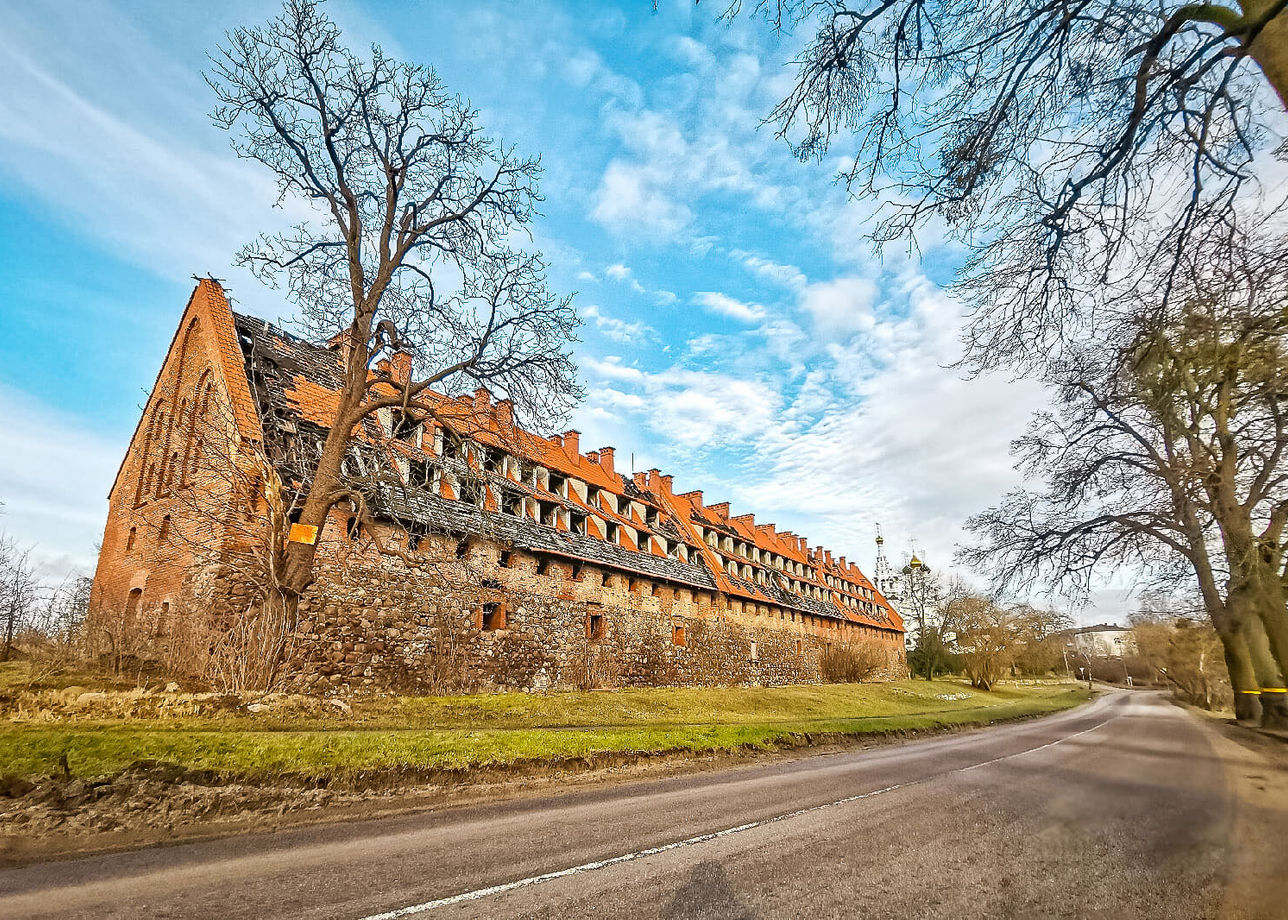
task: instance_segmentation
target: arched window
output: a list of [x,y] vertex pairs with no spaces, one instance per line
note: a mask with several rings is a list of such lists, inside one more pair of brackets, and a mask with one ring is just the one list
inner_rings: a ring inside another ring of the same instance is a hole
[[129,551],[134,549],[137,538],[137,527],[131,527],[128,533],[126,545],[126,550]]
[[211,373],[208,368],[200,376],[193,391],[193,397],[189,406],[183,463],[181,475],[181,485],[186,485],[190,483],[194,468],[199,461],[199,455],[204,444],[198,433],[198,426],[206,420],[211,394]]
[[140,456],[141,463],[140,467],[141,473],[135,497],[135,506],[139,505],[150,498],[155,484],[152,477],[156,466],[149,461],[163,424],[163,416],[166,404],[164,400],[160,400],[153,408],[145,433]]
[[155,465],[155,496],[159,498],[166,493],[166,459],[165,452],[167,444],[163,443],[167,439],[165,434],[168,429],[171,415],[170,407],[163,401],[159,406],[160,411],[157,419],[158,425],[156,441],[154,445],[161,453],[159,466]]
[[129,592],[126,606],[124,614],[125,623],[124,624],[127,629],[135,625],[138,615],[142,592],[142,588],[134,588]]
[[173,451],[165,465],[163,473],[160,494],[167,495],[172,491],[176,484],[176,476],[178,475],[179,455],[179,451]]
[[159,529],[158,538],[161,542],[167,540],[170,534],[171,524],[171,519],[170,515],[165,515],[163,518]]

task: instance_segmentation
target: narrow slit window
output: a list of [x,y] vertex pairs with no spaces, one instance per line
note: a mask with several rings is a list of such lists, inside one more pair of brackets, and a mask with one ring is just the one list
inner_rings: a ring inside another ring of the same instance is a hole
[[602,608],[592,607],[587,614],[586,621],[586,637],[592,641],[604,639],[605,634],[605,626],[604,617],[602,613]]

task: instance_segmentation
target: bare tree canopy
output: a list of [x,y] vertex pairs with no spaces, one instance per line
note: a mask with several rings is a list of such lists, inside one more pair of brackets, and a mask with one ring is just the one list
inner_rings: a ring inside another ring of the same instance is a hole
[[[972,310],[966,359],[974,367],[1038,368],[1065,344],[1085,336],[1106,292],[1140,286],[1143,270],[1175,258],[1191,242],[1194,229],[1232,223],[1242,207],[1276,194],[1265,159],[1280,142],[1288,84],[1288,0],[1188,4],[1177,0],[1027,0],[1019,4],[958,0],[758,0],[753,9],[780,31],[813,30],[798,58],[795,86],[768,117],[802,158],[820,157],[844,139],[844,179],[852,193],[882,204],[876,240],[916,242],[916,231],[941,226],[970,249],[958,290]],[[735,1],[726,14],[737,15],[745,4]]]
[[[1039,415],[1016,445],[1021,471],[1041,486],[1014,491],[968,524],[980,540],[960,553],[966,563],[991,568],[997,588],[1026,588],[1040,581],[1061,582],[1084,596],[1097,573],[1130,567],[1163,587],[1195,585],[1221,639],[1241,645],[1226,652],[1236,690],[1281,685],[1288,649],[1283,540],[1288,518],[1288,415],[1288,355],[1284,354],[1288,323],[1288,257],[1278,235],[1207,237],[1200,250],[1184,251],[1173,279],[1177,311],[1163,312],[1142,303],[1134,333],[1124,324],[1116,348],[1098,342],[1067,351],[1058,373],[1063,383],[1055,410]],[[1245,629],[1259,630],[1257,636],[1238,638]]]
[[[365,59],[342,47],[339,30],[313,0],[288,0],[281,15],[264,26],[235,29],[213,57],[208,80],[218,99],[213,121],[233,133],[235,151],[264,165],[276,176],[279,198],[312,206],[317,217],[245,246],[238,260],[274,287],[284,283],[314,338],[335,343],[343,356],[343,382],[334,420],[309,483],[299,521],[320,528],[333,504],[351,497],[340,468],[355,428],[383,407],[421,418],[434,413],[433,391],[480,385],[513,402],[516,414],[531,427],[544,428],[558,421],[580,394],[569,349],[578,322],[569,299],[548,290],[542,256],[517,247],[537,211],[539,162],[485,136],[470,105],[448,91],[431,68],[391,60],[376,46]],[[313,545],[291,544],[282,586],[296,595],[312,582]],[[401,374],[380,360],[396,354],[411,356],[411,373]]]

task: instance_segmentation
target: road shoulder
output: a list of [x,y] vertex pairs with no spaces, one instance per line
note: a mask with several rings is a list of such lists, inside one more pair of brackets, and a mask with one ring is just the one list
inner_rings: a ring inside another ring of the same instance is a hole
[[1223,763],[1234,817],[1225,898],[1221,916],[1227,920],[1271,920],[1284,917],[1288,902],[1288,849],[1283,838],[1288,826],[1288,743],[1209,714],[1191,710],[1191,715],[1205,725],[1215,753]]

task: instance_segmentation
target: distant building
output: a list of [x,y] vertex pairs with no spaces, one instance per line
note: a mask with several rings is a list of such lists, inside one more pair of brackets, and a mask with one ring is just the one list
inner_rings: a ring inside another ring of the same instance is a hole
[[1136,653],[1136,647],[1132,628],[1111,624],[1099,624],[1067,631],[1068,641],[1072,643],[1076,652],[1094,658],[1122,658]]

